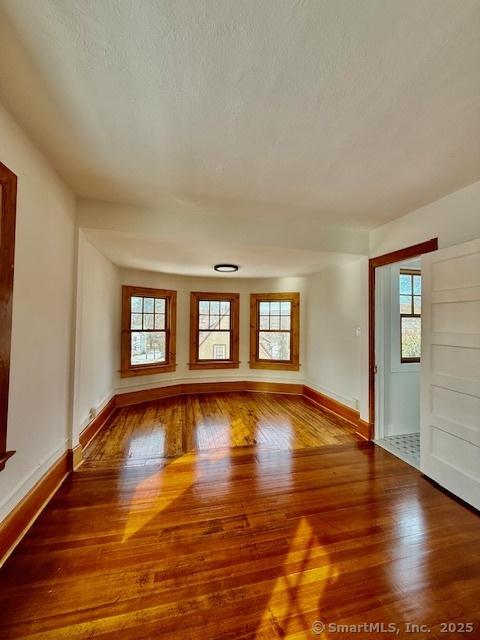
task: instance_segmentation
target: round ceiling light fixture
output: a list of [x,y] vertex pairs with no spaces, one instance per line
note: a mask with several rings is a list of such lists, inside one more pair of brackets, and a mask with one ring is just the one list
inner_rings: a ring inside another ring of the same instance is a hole
[[214,265],[214,270],[218,272],[225,273],[232,273],[238,271],[239,268],[238,265],[226,263],[220,263],[222,264],[218,264]]

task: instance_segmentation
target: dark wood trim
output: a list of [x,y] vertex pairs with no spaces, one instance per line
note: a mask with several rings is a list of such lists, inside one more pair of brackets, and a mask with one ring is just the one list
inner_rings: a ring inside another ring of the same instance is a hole
[[424,254],[438,250],[438,238],[434,238],[427,241],[385,254],[371,258],[369,261],[369,326],[369,375],[368,379],[369,391],[369,419],[371,438],[372,439],[374,435],[375,415],[375,367],[376,363],[375,348],[375,296],[376,268],[382,266],[392,264],[420,256]]
[[356,433],[367,440],[371,439],[371,427],[370,423],[363,420],[360,417],[359,411],[340,402],[305,385],[303,387],[303,397],[331,413],[342,418],[351,424],[356,428]]
[[[210,369],[231,369],[239,367],[239,337],[240,331],[239,308],[239,293],[201,292],[191,292],[190,297],[190,318],[189,369],[193,370]],[[199,360],[199,310],[198,306],[200,300],[226,301],[230,302],[230,358],[227,360]]]
[[81,431],[79,438],[79,442],[83,449],[87,447],[91,441],[103,427],[105,424],[112,416],[115,412],[116,408],[116,396],[113,396],[99,412],[95,418]]
[[[250,349],[249,368],[254,369],[281,370],[298,371],[300,367],[299,358],[299,340],[300,318],[300,294],[297,292],[281,292],[277,293],[266,293],[256,294],[254,293],[250,295]],[[287,301],[291,302],[291,324],[290,337],[291,339],[290,350],[291,361],[268,360],[260,359],[258,351],[258,335],[259,331],[258,310],[258,304],[263,301]]]
[[116,399],[116,407],[122,407],[174,397],[196,394],[234,392],[251,391],[303,395],[303,385],[301,384],[246,381],[237,381],[221,382],[205,382],[183,383],[138,391],[117,394]]
[[355,426],[357,426],[359,418],[359,412],[356,410],[344,404],[305,385],[303,386],[303,394],[305,398],[321,406],[322,408],[338,415]]
[[6,462],[15,452],[7,450],[7,432],[10,365],[12,320],[12,310],[14,275],[17,186],[17,176],[0,162],[0,194],[1,198],[0,209],[0,471],[4,470]]
[[67,450],[46,472],[36,484],[16,506],[0,525],[0,564],[4,562],[13,549],[17,545],[67,476],[70,470],[70,461],[71,453]]
[[[170,372],[176,370],[176,311],[177,291],[123,285],[122,290],[121,341],[120,377],[124,378]],[[165,298],[167,302],[166,311],[166,337],[167,359],[165,363],[155,363],[144,365],[132,365],[130,360],[131,348],[130,299],[136,295],[142,297]]]

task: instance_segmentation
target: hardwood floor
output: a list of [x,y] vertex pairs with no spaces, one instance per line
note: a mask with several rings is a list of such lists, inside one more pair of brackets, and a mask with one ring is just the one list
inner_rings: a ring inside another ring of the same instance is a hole
[[[104,435],[91,448],[89,463],[69,477],[0,572],[0,638],[145,640],[153,638],[203,640],[338,638],[480,638],[480,518],[429,483],[416,470],[371,443],[360,442],[337,424],[337,438],[349,438],[349,442],[299,449],[297,439],[283,437],[270,448],[256,435],[257,445],[182,452],[186,432],[177,425],[181,415],[219,415],[246,399],[242,422],[252,412],[249,424],[273,423],[276,403],[280,433],[287,418],[301,427],[303,409],[307,434],[312,428],[310,409],[290,399],[222,397],[220,405],[217,397],[193,398],[191,410],[186,399],[152,407],[140,407],[117,418],[108,443]],[[326,631],[315,636],[310,628],[315,621],[333,624],[397,623],[401,632]],[[147,416],[176,425],[181,437],[161,437]],[[473,633],[440,632],[441,622],[476,624]],[[431,632],[406,632],[405,623],[430,625]],[[158,450],[181,455],[156,460]],[[142,425],[137,447],[133,423]],[[335,424],[322,427],[335,438]],[[211,442],[224,443],[223,429]],[[211,440],[192,438],[192,447]],[[237,442],[244,443],[239,429]],[[155,455],[148,463],[146,453]]]
[[275,394],[241,392],[241,393],[204,394],[168,399],[120,409],[109,426],[101,432],[88,451],[86,466],[147,463],[153,458],[175,457],[187,452],[215,449],[226,447],[255,446],[259,449],[300,449],[331,444],[338,444],[358,440],[354,428],[347,422],[321,409],[316,405],[301,397]]

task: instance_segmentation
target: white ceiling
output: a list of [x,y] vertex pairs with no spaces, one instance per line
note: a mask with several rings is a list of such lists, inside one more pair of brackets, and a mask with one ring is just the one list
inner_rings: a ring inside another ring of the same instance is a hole
[[358,255],[316,251],[298,250],[259,246],[251,246],[231,243],[227,246],[212,242],[197,242],[188,244],[181,238],[160,239],[142,235],[100,230],[84,229],[85,236],[98,250],[115,264],[121,267],[189,276],[226,277],[225,274],[214,272],[213,265],[220,263],[232,263],[239,266],[239,272],[228,274],[228,278],[262,278],[306,275],[319,272],[329,267],[347,263],[359,259]]
[[8,20],[0,21],[0,98],[42,148],[78,195],[95,199],[151,205],[172,197],[197,204],[219,202],[225,217],[312,220],[369,229],[480,179],[480,2],[476,0],[99,0],[0,0]]

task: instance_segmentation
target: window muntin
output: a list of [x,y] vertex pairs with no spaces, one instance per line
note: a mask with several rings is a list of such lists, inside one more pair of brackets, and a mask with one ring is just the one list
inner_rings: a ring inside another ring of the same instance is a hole
[[239,363],[238,358],[239,298],[238,294],[225,293],[206,293],[192,292],[191,297],[191,329],[190,352],[190,368],[231,368],[238,367]]
[[399,277],[399,295],[400,317],[400,358],[402,363],[420,362],[421,354],[421,304],[422,286],[421,273],[419,270],[401,269]]
[[167,290],[163,290],[133,287],[123,287],[122,349],[122,376],[145,374],[168,370],[175,370],[175,326],[176,292]]
[[299,318],[299,293],[281,293],[277,294],[251,294],[251,330],[250,367],[255,368],[268,368],[298,370],[299,366],[299,338],[298,334]]

